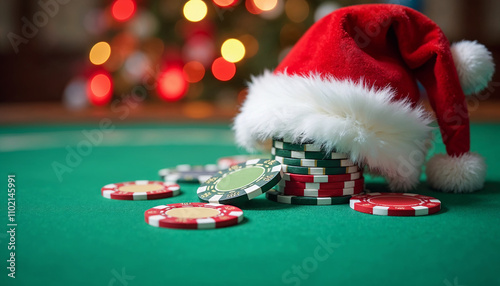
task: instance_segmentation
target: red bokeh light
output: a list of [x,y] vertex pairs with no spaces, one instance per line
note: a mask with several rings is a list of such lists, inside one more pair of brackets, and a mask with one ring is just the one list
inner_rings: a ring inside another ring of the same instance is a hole
[[185,64],[183,70],[186,80],[191,83],[195,83],[200,81],[204,76],[205,72],[205,69],[201,63],[197,61],[192,61]]
[[253,14],[257,14],[255,15],[262,13],[263,11],[258,8],[255,4],[253,0],[246,0],[245,2],[245,6],[248,11]]
[[239,1],[235,0],[213,0],[213,1],[217,6],[225,8],[230,7],[234,5]]
[[115,0],[113,4],[112,5],[111,12],[114,19],[121,22],[129,20],[134,14],[136,10],[136,5],[134,1],[132,0]]
[[236,67],[234,63],[231,63],[227,61],[221,57],[219,57],[213,62],[212,67],[212,72],[215,78],[216,78],[221,81],[227,81],[231,79],[235,75],[236,71]]
[[90,77],[88,82],[87,89],[87,95],[90,103],[94,105],[100,106],[105,105],[109,103],[112,97],[113,88],[112,85],[112,80],[110,75],[104,72],[97,72]]
[[183,70],[179,68],[170,68],[163,70],[158,78],[158,82],[157,89],[159,96],[163,99],[167,101],[177,101],[181,99],[186,93],[188,88],[188,84],[184,76]]

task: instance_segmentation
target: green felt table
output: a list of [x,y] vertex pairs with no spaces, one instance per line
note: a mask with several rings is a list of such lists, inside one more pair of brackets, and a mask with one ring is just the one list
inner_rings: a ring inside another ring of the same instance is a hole
[[[212,230],[184,230],[156,228],[144,223],[144,211],[160,204],[198,201],[196,194],[197,185],[182,184],[182,194],[172,198],[149,201],[123,201],[104,199],[99,188],[109,183],[142,179],[152,180],[159,179],[158,170],[180,164],[214,164],[219,157],[245,153],[234,144],[232,133],[228,125],[143,125],[103,127],[88,125],[1,127],[0,131],[1,217],[2,225],[0,254],[2,263],[0,285],[313,285],[500,285],[500,159],[498,148],[500,124],[472,124],[472,149],[484,155],[489,166],[485,189],[473,194],[447,194],[429,190],[424,178],[415,193],[434,196],[442,201],[442,210],[438,214],[419,217],[398,217],[376,216],[353,211],[348,205],[320,206],[299,206],[274,203],[261,196],[242,206],[246,219],[238,226]],[[16,279],[8,278],[7,261],[9,257],[7,229],[7,174],[16,174]],[[383,182],[368,178],[366,187],[379,191],[388,190]],[[431,152],[443,152],[443,144],[439,142]],[[70,155],[80,147],[80,159]]]

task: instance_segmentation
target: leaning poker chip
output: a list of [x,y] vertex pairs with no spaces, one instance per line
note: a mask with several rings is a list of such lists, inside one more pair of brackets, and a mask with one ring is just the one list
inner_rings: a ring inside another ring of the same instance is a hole
[[314,197],[329,197],[342,196],[358,194],[362,193],[364,190],[364,185],[349,188],[329,189],[307,189],[293,188],[287,187],[280,185],[277,190],[285,195],[297,196]]
[[151,200],[172,197],[180,194],[180,189],[179,185],[157,181],[137,180],[137,181],[109,184],[101,188],[101,192],[102,196],[109,199],[122,200]]
[[211,177],[221,169],[216,164],[200,165],[195,165],[183,164],[178,166],[175,168],[166,168],[159,171],[160,176],[164,181],[174,183],[202,183]]
[[274,139],[273,142],[273,147],[279,149],[291,150],[296,151],[307,151],[322,152],[322,147],[314,144],[294,144],[281,141]]
[[388,216],[418,216],[427,215],[439,212],[441,208],[441,203],[439,200],[432,197],[417,194],[407,193],[368,193],[366,194],[353,196],[350,201],[350,207],[357,211],[370,214]]
[[227,204],[244,202],[252,199],[267,191],[277,184],[282,178],[281,164],[275,160],[269,159],[254,159],[231,167],[226,170],[220,171],[215,175],[209,179],[198,188],[197,193],[201,201],[213,203],[220,203]]
[[235,206],[209,203],[175,203],[177,204],[161,205],[150,209],[145,212],[145,222],[153,226],[158,227],[181,229],[209,229],[226,227],[235,225],[239,223],[243,220],[243,211]]
[[314,159],[318,160],[319,159],[323,160],[330,159],[348,159],[348,155],[343,153],[328,152],[319,152],[299,151],[295,151],[282,149],[278,149],[273,147],[272,149],[271,147],[271,154],[276,156],[292,158],[301,159]]
[[266,197],[267,199],[275,202],[287,204],[302,205],[326,205],[347,204],[352,196],[323,197],[312,197],[292,196],[286,195],[274,190],[266,192]]
[[331,182],[321,183],[322,182],[317,183],[303,182],[290,181],[282,180],[280,183],[282,186],[294,189],[330,189],[351,188],[365,185],[364,184],[364,178],[354,180],[346,181]]
[[246,162],[246,161],[254,159],[269,159],[270,156],[267,154],[256,154],[252,155],[238,155],[219,158],[217,161],[217,165],[220,170],[223,170],[235,165]]
[[344,181],[349,181],[356,180],[363,177],[361,172],[357,172],[353,173],[336,175],[306,175],[287,173],[283,173],[283,180],[288,181],[300,182],[313,183],[324,183]]
[[293,166],[282,164],[282,168],[284,172],[289,173],[309,175],[333,175],[351,173],[359,172],[360,170],[359,166],[341,167],[322,168],[318,167],[309,167]]
[[273,141],[280,141],[286,143],[295,144],[295,145],[314,144],[315,142],[315,141],[311,139],[303,138],[294,138],[287,136],[283,137],[272,137]]
[[324,160],[304,159],[290,158],[278,156],[274,156],[275,160],[283,164],[295,166],[312,167],[346,167],[356,165],[349,159],[338,159]]

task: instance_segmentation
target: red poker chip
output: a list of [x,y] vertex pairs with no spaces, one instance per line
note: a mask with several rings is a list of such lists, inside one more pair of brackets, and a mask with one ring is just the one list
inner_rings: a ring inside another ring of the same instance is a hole
[[367,194],[353,196],[350,200],[350,207],[355,210],[360,212],[377,215],[394,216],[418,216],[427,215],[439,212],[441,208],[441,203],[438,199],[431,197],[417,194],[407,193],[369,193]]
[[137,181],[109,184],[101,188],[101,192],[102,196],[109,199],[120,200],[151,200],[172,197],[180,194],[180,186],[177,184],[168,183],[157,181],[137,180]]
[[344,196],[358,194],[362,193],[364,190],[364,184],[349,188],[327,189],[309,189],[297,188],[285,187],[281,185],[279,187],[279,191],[285,195],[294,196],[317,197],[329,197]]
[[364,178],[360,178],[360,179],[349,181],[330,182],[324,183],[296,182],[298,181],[282,181],[281,184],[288,188],[297,189],[332,189],[351,188],[364,185]]
[[150,209],[145,212],[145,222],[153,226],[158,227],[181,229],[209,229],[226,227],[235,225],[239,223],[243,220],[243,211],[237,207],[226,205],[211,203],[176,203],[178,204],[161,205]]
[[363,178],[362,172],[350,173],[351,174],[329,175],[306,175],[290,173],[285,172],[284,175],[283,180],[288,181],[300,182],[313,183],[326,183],[337,182],[357,180],[358,179]]

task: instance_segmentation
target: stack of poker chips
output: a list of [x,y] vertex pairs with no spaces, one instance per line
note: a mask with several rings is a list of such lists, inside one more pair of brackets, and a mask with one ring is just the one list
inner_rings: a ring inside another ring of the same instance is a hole
[[290,140],[279,138],[273,138],[273,144],[272,151],[273,159],[281,163],[284,174],[283,178],[274,190],[266,193],[266,197],[270,200],[282,203],[295,204],[322,205],[343,204],[348,202],[352,195],[359,194],[364,191],[364,181],[362,169],[355,164],[349,159],[347,154],[332,152],[326,152],[319,146],[310,141],[299,144],[294,143]]

